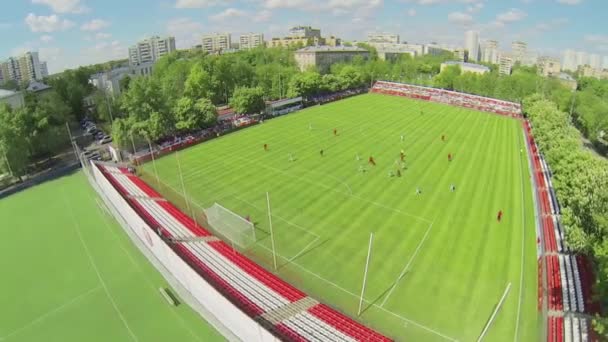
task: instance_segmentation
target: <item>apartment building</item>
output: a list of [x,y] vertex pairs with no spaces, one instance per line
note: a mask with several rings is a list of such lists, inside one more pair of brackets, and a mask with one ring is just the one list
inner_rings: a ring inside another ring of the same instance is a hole
[[239,37],[239,48],[247,50],[250,49],[260,46],[264,45],[264,35],[261,33],[247,33],[249,34],[244,34]]
[[35,80],[41,80],[48,75],[48,72],[46,62],[40,62],[38,52],[27,52],[22,55],[15,57],[10,57],[5,61],[0,64],[1,83],[11,80],[19,82],[27,82]]
[[352,61],[355,57],[359,56],[365,59],[369,58],[369,51],[358,47],[354,47],[340,46],[336,47],[324,46],[310,46],[297,50],[295,53],[295,59],[301,71],[307,70],[313,67],[322,73],[327,72],[332,64]]
[[154,36],[138,42],[129,48],[129,63],[132,65],[137,65],[147,63],[154,63],[160,58],[176,50],[175,37],[164,37]]
[[219,53],[223,51],[228,50],[232,48],[231,35],[230,33],[212,33],[203,35],[202,40],[202,50],[208,53]]

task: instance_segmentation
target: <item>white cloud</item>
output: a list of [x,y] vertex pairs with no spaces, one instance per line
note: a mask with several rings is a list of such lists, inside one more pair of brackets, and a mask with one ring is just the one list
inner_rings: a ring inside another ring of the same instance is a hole
[[81,25],[80,29],[84,31],[98,31],[109,26],[110,24],[109,22],[101,19],[94,19]]
[[557,0],[557,2],[561,4],[572,5],[577,5],[581,3],[582,3],[583,0]]
[[43,35],[40,37],[40,41],[44,43],[48,43],[52,41],[53,41],[54,38],[50,35]]
[[314,12],[320,12],[329,11],[334,15],[340,15],[351,14],[357,17],[366,18],[370,16],[372,11],[383,5],[383,0],[307,0],[263,0],[263,6],[268,9],[290,9]]
[[467,7],[467,12],[472,13],[478,13],[484,6],[484,4],[480,2],[481,3],[476,3],[471,5]]
[[498,14],[496,17],[496,20],[503,23],[510,23],[519,21],[527,17],[527,13],[521,10],[514,8],[512,8],[506,12]]
[[175,4],[175,8],[181,9],[190,8],[204,8],[218,5],[227,4],[230,2],[226,0],[177,0]]
[[247,13],[244,11],[237,9],[233,8],[229,8],[227,9],[214,15],[212,15],[208,18],[212,21],[220,22],[233,19],[246,17]]
[[557,18],[546,22],[542,22],[538,23],[535,27],[536,30],[541,31],[552,31],[560,28],[568,24],[569,20],[566,18]]
[[32,3],[36,4],[40,4],[50,6],[54,13],[82,13],[88,11],[87,7],[81,4],[80,0],[31,0]]
[[95,34],[95,39],[98,40],[104,40],[109,39],[113,36],[111,34],[102,32],[100,32]]
[[472,24],[473,20],[472,16],[470,14],[462,12],[453,12],[448,14],[448,21],[454,24],[463,25],[468,25]]
[[481,2],[481,0],[405,0],[405,2],[410,3],[415,3],[419,5],[429,5],[457,3],[472,4],[473,4]]
[[407,10],[406,13],[408,16],[412,17],[416,16],[417,13],[415,9],[411,8]]
[[272,16],[272,12],[269,10],[261,10],[254,15],[254,19],[253,17],[254,22],[265,22],[269,21]]
[[601,44],[608,45],[608,35],[596,34],[588,34],[584,36],[584,38],[585,42],[593,44]]
[[33,13],[29,13],[25,19],[25,22],[28,26],[32,32],[50,32],[61,31],[66,30],[74,26],[74,23],[66,19],[62,19],[56,15],[44,16],[37,16]]
[[175,36],[176,42],[177,47],[181,49],[186,48],[190,48],[193,46],[201,43],[201,37],[203,30],[203,25],[199,22],[194,21],[189,18],[176,18],[168,21],[166,25],[166,30],[169,35]]

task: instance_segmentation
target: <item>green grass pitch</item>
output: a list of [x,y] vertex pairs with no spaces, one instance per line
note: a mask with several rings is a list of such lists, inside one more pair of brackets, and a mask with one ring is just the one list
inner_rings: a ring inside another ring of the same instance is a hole
[[[217,202],[256,223],[257,243],[244,252],[269,269],[273,269],[265,192],[270,193],[279,275],[319,299],[354,317],[357,313],[370,232],[374,232],[374,238],[363,312],[359,319],[395,339],[415,341],[477,340],[509,282],[513,285],[485,338],[490,341],[531,341],[537,338],[537,272],[533,200],[521,124],[516,120],[480,112],[385,95],[368,94],[308,109],[230,134],[156,161],[156,165],[163,188],[181,192],[181,182],[177,170],[177,159],[181,162],[187,197],[202,208]],[[406,155],[401,177],[389,177],[390,172],[396,173],[401,149]],[[153,162],[144,166],[149,184],[156,185]],[[499,224],[495,216],[500,209],[506,214]],[[369,156],[375,157],[376,167],[367,164]],[[456,191],[450,192],[450,184],[455,184]],[[448,154],[453,154],[453,161],[448,163]]]
[[55,341],[59,342],[106,341],[222,341],[222,337],[197,314],[184,304],[174,308],[168,304],[158,291],[159,286],[167,287],[167,283],[132,243],[129,238],[113,219],[98,206],[96,194],[81,172],[44,184],[0,200],[0,268],[2,275],[0,298],[0,342]]

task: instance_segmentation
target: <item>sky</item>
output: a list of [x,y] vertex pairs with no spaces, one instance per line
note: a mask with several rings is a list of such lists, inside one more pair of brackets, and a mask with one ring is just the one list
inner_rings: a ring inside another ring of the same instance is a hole
[[400,34],[401,40],[413,43],[433,42],[464,46],[464,32],[471,29],[480,31],[480,40],[491,39],[499,41],[499,49],[508,51],[512,40],[522,40],[528,43],[529,49],[537,51],[542,55],[559,56],[565,48],[608,56],[608,25],[605,20],[608,9],[608,1],[604,0],[120,0],[0,0],[6,2],[0,13],[0,60],[28,51],[38,51],[42,60],[47,60],[50,74],[69,68],[121,58],[127,58],[128,47],[143,38],[153,35],[174,35],[178,48],[187,48],[200,43],[201,34],[208,32],[231,32],[235,41],[241,32],[263,32],[266,39],[287,35],[288,28],[298,25],[310,25],[321,29],[322,36],[335,35],[346,40],[365,40],[367,33],[379,31]]

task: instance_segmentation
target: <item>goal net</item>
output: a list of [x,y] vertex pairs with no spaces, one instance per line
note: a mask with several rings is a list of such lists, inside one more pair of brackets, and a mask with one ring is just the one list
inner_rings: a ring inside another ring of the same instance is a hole
[[213,229],[215,231],[231,241],[234,244],[242,248],[247,248],[256,242],[255,233],[255,228],[253,223],[233,212],[229,210],[217,203],[215,203],[210,207],[204,210],[209,224]]

